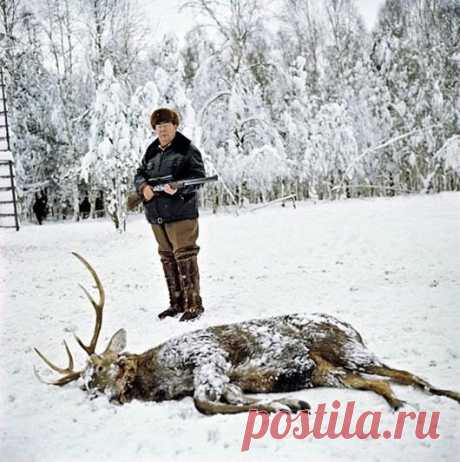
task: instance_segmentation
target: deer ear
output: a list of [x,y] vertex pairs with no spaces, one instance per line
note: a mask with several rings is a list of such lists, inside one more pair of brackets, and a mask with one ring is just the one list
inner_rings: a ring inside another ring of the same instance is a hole
[[112,352],[118,354],[122,352],[126,347],[127,342],[126,339],[126,330],[124,329],[120,329],[114,334],[110,340],[108,345],[104,353]]

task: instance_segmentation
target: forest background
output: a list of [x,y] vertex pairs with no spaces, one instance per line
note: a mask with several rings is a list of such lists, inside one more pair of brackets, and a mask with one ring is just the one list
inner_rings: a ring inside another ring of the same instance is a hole
[[189,14],[195,25],[185,31],[180,24],[171,24],[166,33],[157,34],[158,25],[132,0],[48,0],[38,3],[21,0],[0,0],[1,60],[6,73],[12,148],[22,220],[31,219],[35,191],[45,190],[54,218],[79,217],[81,198],[88,196],[93,216],[97,198],[103,198],[104,209],[119,230],[126,222],[126,196],[132,188],[133,174],[153,135],[148,122],[151,111],[161,105],[177,109],[183,118],[179,129],[203,151],[208,174],[218,173],[221,181],[201,193],[201,205],[215,210],[230,205],[238,207],[295,194],[298,199],[333,199],[460,190],[460,90],[460,4],[455,0],[388,0],[383,3],[372,31],[367,29],[356,3],[351,0],[228,0],[191,0],[181,3],[184,14]]

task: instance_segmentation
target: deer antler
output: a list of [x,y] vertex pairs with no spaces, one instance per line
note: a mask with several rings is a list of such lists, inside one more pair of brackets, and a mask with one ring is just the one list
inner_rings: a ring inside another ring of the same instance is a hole
[[105,303],[105,293],[102,285],[98,276],[95,271],[89,263],[81,256],[75,252],[71,253],[80,260],[86,267],[94,278],[97,287],[99,292],[99,303],[96,302],[85,288],[81,284],[80,286],[89,300],[93,306],[95,310],[96,316],[96,320],[94,332],[89,346],[87,346],[83,343],[79,337],[75,336],[78,343],[85,351],[89,356],[94,353],[99,335],[102,325],[103,312],[103,308]]
[[74,371],[73,368],[74,363],[72,355],[69,348],[67,344],[64,339],[65,348],[68,356],[68,364],[67,368],[61,368],[55,365],[50,361],[36,348],[34,348],[35,351],[42,360],[53,370],[62,374],[66,374],[62,378],[56,381],[52,382],[47,382],[42,379],[39,375],[36,369],[34,369],[36,375],[39,380],[43,382],[48,384],[57,385],[61,386],[71,382],[79,378],[82,372],[83,371]]
[[[99,292],[99,302],[97,303],[83,286],[80,286],[95,309],[96,315],[96,319],[94,331],[90,344],[87,346],[83,343],[79,337],[75,336],[78,343],[85,351],[89,356],[94,353],[99,335],[102,325],[103,308],[105,303],[105,295],[103,287],[95,271],[89,263],[81,256],[75,252],[71,253],[82,262],[90,272],[94,279]],[[53,370],[65,376],[54,382],[47,382],[41,379],[36,370],[35,373],[39,380],[49,384],[61,386],[78,379],[84,370],[76,371],[73,369],[74,365],[74,361],[68,346],[64,339],[64,344],[68,358],[68,366],[65,368],[60,368],[47,359],[37,348],[34,348],[35,351],[42,360]]]

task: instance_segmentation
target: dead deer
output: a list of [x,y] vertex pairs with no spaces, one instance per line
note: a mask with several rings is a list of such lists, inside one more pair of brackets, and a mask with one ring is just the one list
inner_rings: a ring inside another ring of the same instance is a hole
[[[95,271],[85,259],[75,253],[92,274],[99,292],[98,302],[83,288],[96,311],[96,322],[93,336],[88,347],[76,336],[78,343],[89,356],[84,370],[75,371],[73,357],[65,342],[69,363],[66,369],[57,367],[35,348],[37,353],[51,369],[63,375],[52,384],[61,386],[81,378],[83,389],[95,395],[106,394],[110,401],[122,404],[135,399],[149,401],[177,400],[190,395],[197,409],[204,414],[245,412],[254,409],[272,412],[283,410],[295,412],[310,409],[307,402],[293,399],[261,400],[248,397],[244,393],[264,393],[287,392],[322,386],[369,390],[381,395],[394,410],[405,404],[394,395],[388,380],[417,387],[431,394],[445,396],[460,402],[460,393],[436,388],[408,371],[394,369],[383,364],[366,348],[360,335],[352,326],[326,314],[291,314],[206,328],[181,335],[140,354],[125,353],[126,333],[122,328],[114,334],[104,352],[96,355],[95,350],[102,323],[105,296],[103,287]],[[364,377],[362,373],[388,379],[375,379]]]

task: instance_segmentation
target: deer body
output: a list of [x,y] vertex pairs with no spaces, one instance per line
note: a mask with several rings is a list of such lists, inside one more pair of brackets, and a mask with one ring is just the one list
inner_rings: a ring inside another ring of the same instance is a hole
[[[333,355],[351,370],[366,365],[377,363],[374,357],[365,348],[358,333],[350,326],[330,316],[323,314],[310,315],[293,314],[212,327],[181,335],[139,355],[121,354],[114,364],[118,369],[116,381],[120,385],[108,390],[109,398],[122,402],[136,399],[157,401],[180,398],[186,396],[219,399],[223,396],[225,386],[230,383],[240,387],[242,391],[256,393],[300,390],[314,386],[313,372],[316,364],[310,356],[310,351],[321,351],[328,356]],[[90,385],[97,367],[90,366],[86,372]]]
[[365,346],[359,333],[350,325],[326,314],[291,314],[212,327],[191,332],[171,339],[141,354],[126,353],[126,333],[123,328],[113,335],[105,351],[98,356],[94,351],[102,321],[103,289],[94,271],[85,260],[78,256],[93,274],[100,292],[102,302],[98,304],[88,295],[97,312],[97,327],[89,347],[77,339],[89,356],[85,369],[79,372],[73,371],[73,359],[67,346],[70,367],[63,369],[56,367],[37,351],[49,366],[65,376],[53,384],[62,385],[82,377],[85,390],[91,393],[104,393],[111,401],[123,404],[134,399],[148,401],[176,400],[191,395],[198,410],[206,414],[246,412],[252,408],[272,412],[279,410],[297,411],[309,409],[308,402],[283,398],[271,401],[249,398],[245,393],[270,393],[295,391],[318,386],[343,387],[372,391],[379,394],[395,409],[405,404],[392,393],[388,380],[368,378],[368,375],[380,376],[399,383],[416,386],[432,394],[446,396],[460,402],[460,393],[439,389],[409,372],[391,368],[383,364]]

